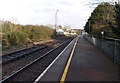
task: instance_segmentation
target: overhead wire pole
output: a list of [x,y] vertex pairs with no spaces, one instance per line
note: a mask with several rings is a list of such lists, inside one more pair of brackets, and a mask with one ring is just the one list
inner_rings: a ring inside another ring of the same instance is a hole
[[55,14],[55,29],[57,29],[57,18],[58,8]]

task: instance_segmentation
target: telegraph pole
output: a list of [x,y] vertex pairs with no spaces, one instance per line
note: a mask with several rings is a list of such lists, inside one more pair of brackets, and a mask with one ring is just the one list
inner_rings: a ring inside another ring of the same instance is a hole
[[55,14],[55,29],[57,29],[57,18],[58,8]]

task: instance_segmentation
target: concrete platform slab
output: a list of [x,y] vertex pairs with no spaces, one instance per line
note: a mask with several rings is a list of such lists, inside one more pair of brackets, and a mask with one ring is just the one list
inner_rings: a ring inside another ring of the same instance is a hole
[[95,47],[86,40],[81,36],[80,37],[77,44],[76,49],[75,49],[73,57],[68,71],[67,76],[65,81],[118,81],[118,65],[117,65],[111,60],[103,53],[97,48]]

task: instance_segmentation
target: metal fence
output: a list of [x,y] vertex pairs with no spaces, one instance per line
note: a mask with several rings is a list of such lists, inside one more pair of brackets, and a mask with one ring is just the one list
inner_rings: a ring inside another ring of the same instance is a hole
[[[109,39],[113,41],[105,40],[101,39],[93,37],[94,36],[83,36],[94,45],[103,51],[108,57],[112,59],[115,63],[120,64],[120,44],[116,43],[120,41],[119,39],[117,39],[109,38]],[[108,38],[107,38],[107,39],[108,39]]]

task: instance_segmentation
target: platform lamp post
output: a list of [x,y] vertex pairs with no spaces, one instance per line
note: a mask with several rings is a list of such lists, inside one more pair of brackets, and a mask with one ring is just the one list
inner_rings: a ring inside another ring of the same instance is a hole
[[88,19],[89,25],[89,35],[90,33],[90,19]]
[[104,35],[104,31],[101,31],[102,39],[103,40]]

